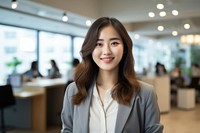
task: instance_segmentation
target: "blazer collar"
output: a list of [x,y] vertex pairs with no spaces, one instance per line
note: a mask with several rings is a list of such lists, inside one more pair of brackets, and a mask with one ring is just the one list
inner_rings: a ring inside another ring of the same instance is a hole
[[[79,114],[81,114],[80,120],[82,124],[81,126],[81,130],[83,133],[88,132],[89,132],[89,113],[91,100],[93,92],[93,87],[94,89],[95,82],[93,82],[93,83],[88,91],[88,95],[85,100],[85,101],[82,102],[79,107]],[[121,133],[123,129],[128,118],[133,106],[135,100],[135,96],[134,96],[131,101],[131,102],[130,106],[125,105],[121,104],[119,104],[118,110],[116,123],[115,126],[115,133]]]
[[131,102],[130,106],[121,104],[119,104],[118,110],[116,123],[115,126],[115,133],[121,133],[129,116],[130,113],[133,107],[135,99],[135,96],[133,96]]
[[95,84],[93,81],[93,83],[89,89],[88,91],[88,95],[84,101],[82,102],[81,103],[79,107],[79,113],[81,117],[80,116],[81,126],[81,131],[84,133],[90,132],[89,131],[89,113],[91,100],[93,92],[94,84]]

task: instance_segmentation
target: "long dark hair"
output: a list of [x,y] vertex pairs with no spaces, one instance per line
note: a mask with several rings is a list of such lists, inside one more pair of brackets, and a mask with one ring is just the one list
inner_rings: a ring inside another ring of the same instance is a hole
[[52,65],[52,66],[55,70],[59,72],[59,69],[55,60],[53,59],[50,60],[50,61]]
[[82,59],[83,59],[76,69],[75,74],[75,80],[78,90],[78,91],[73,97],[73,102],[74,104],[78,104],[82,102],[87,96],[88,90],[91,86],[95,79],[98,73],[99,69],[99,68],[95,63],[92,58],[92,53],[96,45],[97,39],[98,39],[100,30],[104,27],[111,25],[118,33],[122,39],[124,46],[124,53],[119,65],[118,83],[114,86],[114,88],[112,92],[112,97],[120,103],[125,104],[129,104],[132,97],[140,88],[139,84],[136,78],[136,74],[134,68],[134,61],[132,53],[132,41],[123,25],[116,19],[114,18],[103,17],[98,19],[91,25],[91,26],[86,36],[81,49]]

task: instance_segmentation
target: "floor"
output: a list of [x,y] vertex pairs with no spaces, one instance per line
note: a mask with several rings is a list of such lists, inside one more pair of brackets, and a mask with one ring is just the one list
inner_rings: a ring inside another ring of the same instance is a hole
[[[200,130],[200,103],[198,104],[197,104],[195,109],[189,110],[185,110],[174,107],[172,107],[170,112],[163,114],[161,114],[161,122],[164,126],[164,130],[163,133],[198,133]],[[60,133],[60,127],[53,127],[47,130],[49,131],[46,132],[37,132],[26,130],[22,130],[18,129],[9,131],[6,133]]]
[[196,108],[192,110],[185,110],[174,107],[172,107],[172,109],[169,113],[163,114],[161,114],[161,122],[164,126],[164,132],[162,133],[199,133],[200,131],[200,104],[199,102],[196,106]]

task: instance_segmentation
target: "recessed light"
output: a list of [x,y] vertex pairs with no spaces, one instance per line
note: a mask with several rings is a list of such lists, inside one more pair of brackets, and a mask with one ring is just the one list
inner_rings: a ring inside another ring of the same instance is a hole
[[179,35],[178,34],[178,32],[176,31],[172,31],[172,35],[175,36]]
[[87,26],[91,26],[92,23],[91,20],[86,20],[86,24]]
[[162,17],[166,16],[166,12],[164,11],[162,11],[158,14]]
[[164,27],[163,26],[159,26],[157,27],[158,31],[163,31],[164,29]]
[[150,18],[151,16],[151,18],[155,17],[155,13],[154,12],[150,12],[148,14]]
[[68,20],[68,17],[66,13],[63,13],[62,21],[63,20],[65,22],[69,21]]
[[190,24],[184,24],[184,28],[186,29],[190,29]]
[[162,4],[157,4],[157,9],[161,9],[159,10],[164,9],[164,5]]
[[18,4],[17,0],[12,0],[11,8],[14,9],[16,9],[18,5]]
[[139,39],[140,37],[140,35],[139,34],[135,34],[134,37],[135,39]]
[[180,13],[176,10],[172,10],[172,14],[175,16],[176,16]]
[[37,15],[41,16],[45,16],[46,15],[46,11],[43,10],[39,10],[37,13]]

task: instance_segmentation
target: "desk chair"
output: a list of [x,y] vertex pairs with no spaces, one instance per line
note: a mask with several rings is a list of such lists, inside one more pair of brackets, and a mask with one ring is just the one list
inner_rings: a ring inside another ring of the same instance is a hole
[[191,77],[191,81],[190,84],[186,87],[193,88],[194,88],[196,92],[196,102],[200,102],[200,86],[199,81],[200,83],[200,78],[198,77]]
[[183,77],[179,77],[171,79],[170,83],[171,87],[170,93],[171,95],[171,104],[173,105],[177,105],[177,99],[178,93],[178,89],[184,87],[184,81]]
[[0,113],[1,121],[1,127],[0,131],[1,129],[2,133],[6,133],[5,125],[4,114],[4,108],[8,107],[15,104],[16,100],[15,102],[15,98],[13,94],[12,87],[11,85],[2,85],[4,86],[0,86],[0,107],[1,115]]

